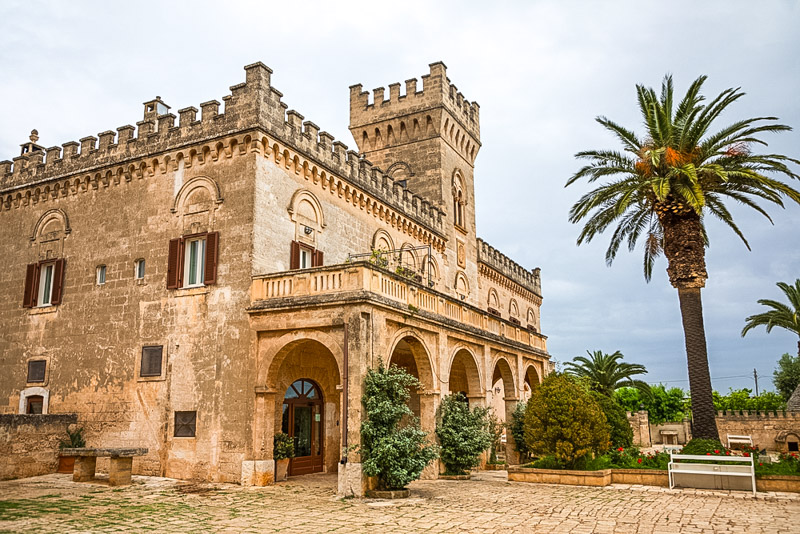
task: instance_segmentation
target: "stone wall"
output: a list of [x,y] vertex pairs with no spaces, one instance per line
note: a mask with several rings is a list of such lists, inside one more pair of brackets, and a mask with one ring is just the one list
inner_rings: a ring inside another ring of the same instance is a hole
[[16,415],[0,414],[0,480],[37,476],[55,472],[58,465],[59,440],[66,439],[68,426],[77,422],[77,416],[73,414],[45,415]]

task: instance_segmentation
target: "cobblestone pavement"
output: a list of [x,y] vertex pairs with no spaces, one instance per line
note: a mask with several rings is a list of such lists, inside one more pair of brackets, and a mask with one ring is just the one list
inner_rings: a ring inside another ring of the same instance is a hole
[[50,475],[0,483],[0,532],[305,532],[498,532],[699,533],[710,532],[797,533],[800,522],[800,494],[760,493],[755,500],[748,492],[719,492],[703,490],[670,490],[662,488],[619,485],[599,488],[506,482],[503,472],[485,472],[470,481],[419,481],[411,484],[411,498],[403,500],[336,499],[334,476],[312,475],[267,488],[248,488],[227,484],[199,484],[154,477],[134,477],[134,485],[115,489],[99,483],[72,483],[70,475]]

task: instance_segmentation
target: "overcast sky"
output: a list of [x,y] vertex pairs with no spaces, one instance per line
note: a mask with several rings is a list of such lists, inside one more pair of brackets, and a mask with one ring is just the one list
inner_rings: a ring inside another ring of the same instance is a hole
[[[481,106],[481,151],[475,164],[478,235],[528,269],[541,266],[543,285],[542,325],[553,359],[564,362],[590,349],[621,350],[628,361],[642,363],[650,370],[647,380],[688,388],[685,353],[676,291],[669,285],[662,258],[649,285],[642,279],[642,251],[621,252],[611,269],[603,261],[609,235],[585,247],[574,244],[580,228],[567,222],[568,209],[589,186],[579,183],[565,190],[564,183],[580,166],[573,154],[584,149],[619,148],[593,119],[601,114],[642,132],[635,99],[635,83],[658,87],[665,73],[673,73],[679,96],[698,75],[709,75],[704,94],[712,97],[727,87],[740,86],[748,93],[719,122],[720,126],[744,117],[772,115],[800,129],[799,1],[545,2],[185,2],[45,2],[4,0],[0,5],[0,160],[14,158],[33,127],[38,129],[42,146],[52,146],[142,120],[142,103],[158,94],[175,110],[229,94],[228,87],[244,81],[243,65],[261,60],[274,70],[273,83],[287,104],[354,149],[348,130],[348,85],[362,83],[366,90],[426,74],[430,62],[444,60],[452,83]],[[707,255],[709,278],[703,297],[711,373],[715,389],[753,386],[752,369],[758,368],[760,389],[772,388],[771,375],[780,354],[797,352],[797,338],[785,332],[759,330],[740,338],[745,316],[761,311],[756,299],[781,297],[775,283],[800,278],[800,207],[770,208],[775,224],[754,213],[732,209],[751,244],[752,253],[728,229],[709,221],[711,245]],[[800,130],[769,137],[769,151],[800,157]]]

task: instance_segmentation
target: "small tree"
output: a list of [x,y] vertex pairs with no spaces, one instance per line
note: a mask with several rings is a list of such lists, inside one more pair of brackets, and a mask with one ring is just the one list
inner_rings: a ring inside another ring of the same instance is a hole
[[592,454],[607,450],[610,444],[610,436],[606,419],[599,405],[586,390],[565,374],[551,373],[534,391],[527,405],[524,428],[525,440],[532,453],[555,456],[556,461],[569,468]]
[[273,459],[278,460],[289,459],[295,457],[294,438],[282,432],[275,432],[273,440]]
[[591,395],[598,403],[606,419],[609,428],[611,445],[614,447],[620,447],[627,448],[633,446],[633,430],[627,418],[625,409],[612,397],[607,396],[600,393],[595,392]]
[[790,354],[786,353],[780,357],[777,363],[777,367],[773,373],[773,382],[777,390],[785,399],[789,398],[800,383],[800,355],[793,357]]
[[410,388],[418,388],[422,386],[416,378],[397,366],[385,367],[381,360],[377,369],[369,369],[365,380],[362,401],[366,417],[361,426],[361,446],[362,468],[365,475],[377,477],[379,490],[403,489],[410,482],[419,478],[422,471],[430,462],[438,457],[437,447],[427,441],[428,434],[420,429],[419,422],[407,404],[410,397]]
[[509,430],[514,440],[516,450],[520,455],[520,459],[525,460],[530,459],[531,455],[530,451],[526,443],[524,430],[526,407],[527,409],[527,401],[517,403],[517,404],[511,416],[511,422],[509,425]]
[[441,458],[448,474],[461,475],[480,463],[480,454],[491,446],[493,437],[489,430],[489,408],[477,407],[470,410],[467,400],[461,392],[444,397],[437,410],[437,419],[436,434],[441,447]]
[[506,429],[507,425],[501,422],[495,413],[493,411],[489,414],[488,423],[488,429],[491,436],[491,440],[489,463],[493,464],[497,464],[498,462],[497,452],[501,446],[502,442],[501,442],[504,429]]

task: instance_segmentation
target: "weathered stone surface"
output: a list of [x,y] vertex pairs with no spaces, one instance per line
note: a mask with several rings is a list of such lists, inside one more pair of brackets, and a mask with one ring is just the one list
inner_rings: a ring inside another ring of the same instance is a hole
[[67,428],[79,420],[76,414],[22,415],[0,414],[0,480],[41,475],[55,472],[58,465],[58,450],[60,441],[67,438]]

